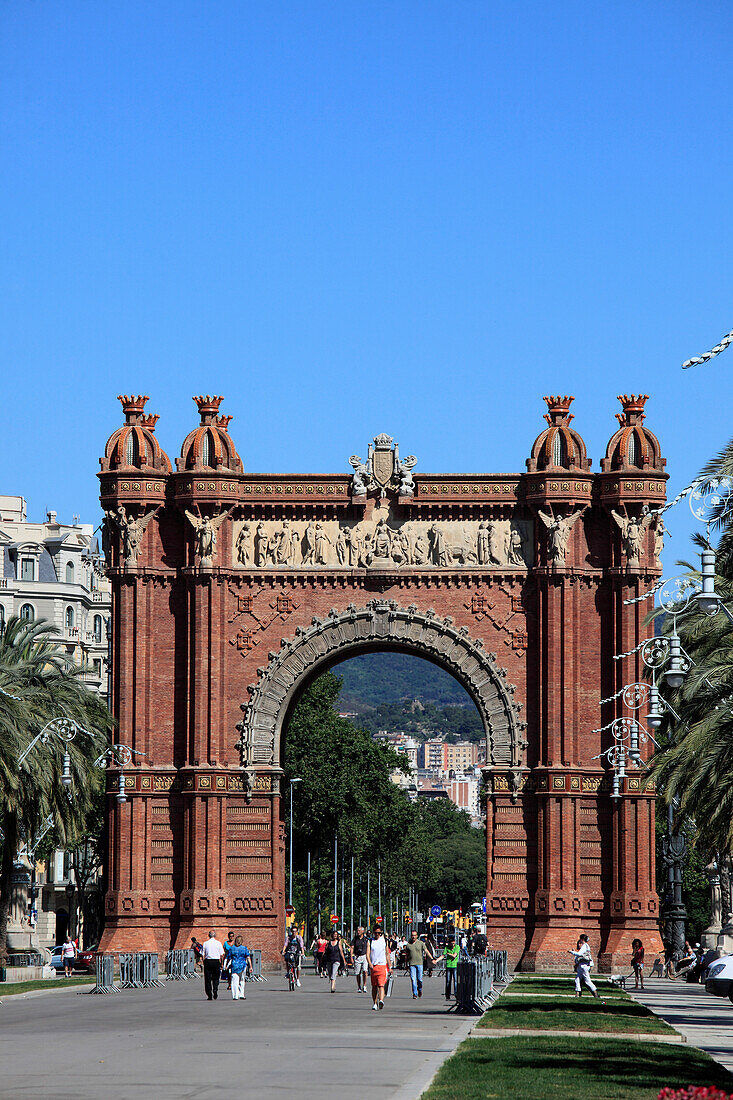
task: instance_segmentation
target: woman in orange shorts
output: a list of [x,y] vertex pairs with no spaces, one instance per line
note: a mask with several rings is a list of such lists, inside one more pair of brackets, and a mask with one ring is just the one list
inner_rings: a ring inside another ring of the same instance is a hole
[[381,927],[377,926],[372,937],[367,944],[367,963],[371,977],[372,993],[373,1002],[372,1009],[376,1011],[384,1008],[385,987],[390,971],[388,946]]

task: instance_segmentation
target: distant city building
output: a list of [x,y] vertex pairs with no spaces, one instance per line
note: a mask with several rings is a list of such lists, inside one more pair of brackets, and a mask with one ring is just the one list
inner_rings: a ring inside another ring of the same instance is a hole
[[[75,664],[82,668],[82,676],[88,687],[106,698],[108,691],[107,661],[111,595],[93,525],[76,522],[69,524],[59,523],[56,512],[49,511],[44,522],[28,522],[26,500],[20,496],[0,496],[0,548],[2,555],[0,574],[0,633],[13,615],[31,621],[46,619],[56,627],[59,641]],[[69,854],[58,851],[44,864],[36,864],[36,882],[40,889],[40,902],[37,915],[28,906],[27,889],[31,878],[26,865],[17,865],[14,885],[16,918],[9,930],[9,940],[17,950],[28,949],[30,936],[42,946],[53,946],[61,942],[69,926],[68,889],[71,879]]]
[[0,546],[3,556],[0,584],[0,631],[13,614],[28,620],[46,619],[56,627],[60,640],[73,660],[84,669],[83,676],[88,685],[103,695],[107,695],[107,676],[106,661],[108,646],[106,629],[110,614],[111,600],[109,584],[104,575],[97,541],[92,524],[63,524],[58,522],[56,512],[48,511],[46,522],[28,522],[25,498],[18,496],[0,496]]
[[479,761],[479,747],[477,743],[465,741],[451,743],[441,738],[433,738],[424,742],[420,747],[421,752],[420,765],[425,768],[435,768],[441,770],[451,770],[461,771],[476,766]]

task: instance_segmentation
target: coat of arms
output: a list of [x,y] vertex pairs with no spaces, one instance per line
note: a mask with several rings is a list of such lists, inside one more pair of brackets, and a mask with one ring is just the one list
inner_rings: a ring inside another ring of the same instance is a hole
[[398,444],[394,443],[393,438],[385,434],[379,434],[368,446],[367,460],[364,464],[359,456],[353,455],[348,459],[354,470],[352,490],[354,496],[365,496],[369,491],[380,490],[380,496],[385,497],[388,489],[398,490],[400,496],[413,496],[415,487],[411,472],[417,461],[415,456],[409,456],[400,461]]

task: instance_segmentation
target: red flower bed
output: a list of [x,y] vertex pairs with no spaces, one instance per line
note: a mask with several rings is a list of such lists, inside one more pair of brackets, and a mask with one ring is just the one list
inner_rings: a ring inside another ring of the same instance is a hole
[[679,1089],[665,1088],[661,1090],[658,1096],[658,1100],[733,1100],[733,1095],[722,1091],[714,1087],[708,1087],[692,1086],[688,1088]]

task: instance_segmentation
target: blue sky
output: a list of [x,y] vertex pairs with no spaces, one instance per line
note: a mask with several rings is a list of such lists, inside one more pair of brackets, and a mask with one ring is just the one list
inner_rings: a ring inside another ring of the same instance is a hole
[[[14,2],[0,8],[2,174],[0,178],[0,321],[4,354],[0,491],[24,494],[34,519],[47,507],[96,519],[98,455],[121,418],[117,393],[148,392],[162,444],[173,458],[196,419],[192,393],[222,392],[246,470],[349,470],[348,457],[385,429],[428,471],[519,471],[543,422],[543,393],[575,393],[575,417],[596,469],[615,424],[619,392],[649,392],[648,424],[662,439],[673,489],[681,487],[730,436],[732,349],[707,366],[682,372],[680,362],[714,344],[733,324],[731,84],[729,64],[733,9],[725,2],[436,2],[302,3],[169,0]],[[670,556],[684,552],[690,516],[673,517]]]

